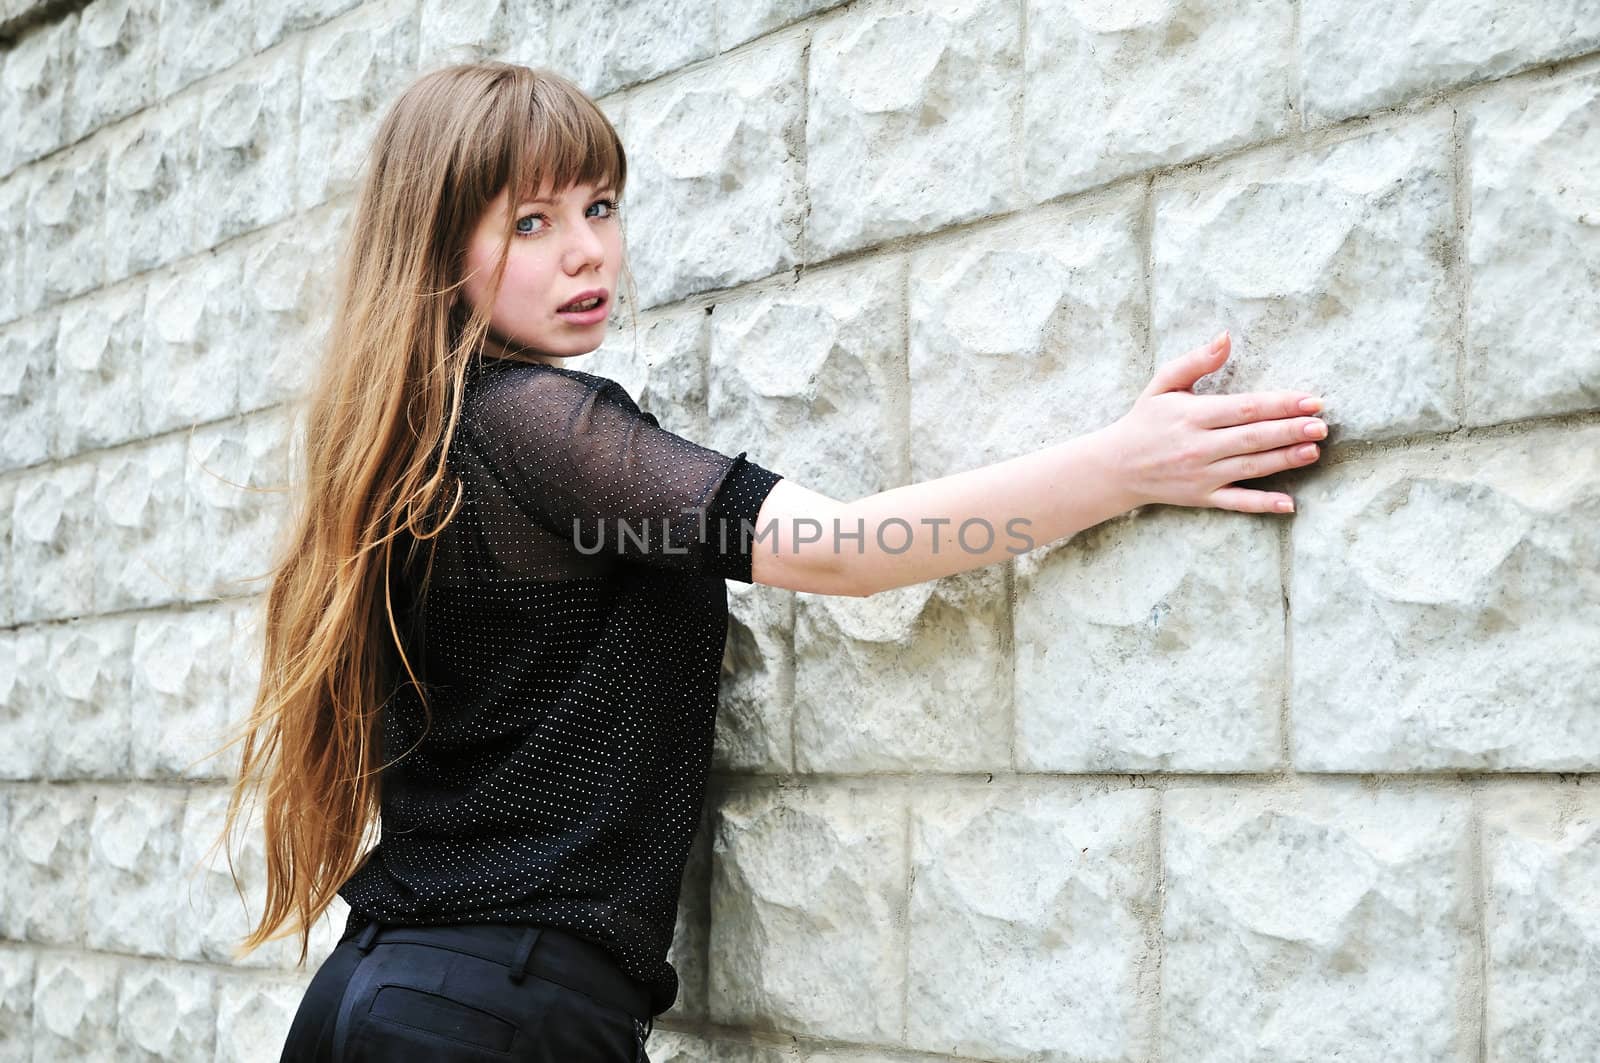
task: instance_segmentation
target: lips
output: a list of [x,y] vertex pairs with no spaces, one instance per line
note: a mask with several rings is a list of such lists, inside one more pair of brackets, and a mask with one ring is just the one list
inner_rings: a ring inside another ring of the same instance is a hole
[[592,306],[584,306],[583,310],[593,310],[603,304],[608,297],[606,289],[591,289],[580,293],[572,299],[558,308],[558,312],[578,312],[580,304],[584,304],[593,299],[600,300]]

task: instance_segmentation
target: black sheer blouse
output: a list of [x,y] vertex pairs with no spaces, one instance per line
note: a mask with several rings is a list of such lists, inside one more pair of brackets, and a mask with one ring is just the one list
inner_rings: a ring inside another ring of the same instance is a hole
[[738,455],[727,456],[666,431],[613,380],[565,367],[492,359],[476,363],[468,373],[462,418],[446,459],[463,483],[462,507],[438,540],[424,591],[409,577],[397,586],[408,620],[406,649],[429,695],[431,728],[415,690],[404,686],[383,709],[382,839],[339,892],[352,909],[347,928],[374,919],[389,923],[515,922],[558,927],[599,943],[651,990],[655,1014],[672,1007],[679,986],[668,958],[685,860],[701,818],[727,626],[726,578],[751,583],[751,544],[761,503],[781,476]]

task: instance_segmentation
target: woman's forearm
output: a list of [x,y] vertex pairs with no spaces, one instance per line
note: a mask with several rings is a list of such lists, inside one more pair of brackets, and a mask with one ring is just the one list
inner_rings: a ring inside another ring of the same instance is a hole
[[874,494],[843,505],[837,529],[823,528],[821,544],[837,552],[843,584],[862,596],[997,563],[1071,535],[1127,511],[1136,503],[1123,488],[1106,436],[1093,431],[1011,459]]

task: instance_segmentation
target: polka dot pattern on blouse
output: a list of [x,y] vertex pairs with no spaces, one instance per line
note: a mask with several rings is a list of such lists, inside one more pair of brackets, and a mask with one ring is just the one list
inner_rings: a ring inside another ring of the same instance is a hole
[[[445,532],[397,569],[390,583],[408,654],[427,694],[432,726],[414,686],[401,686],[382,710],[381,839],[338,893],[352,908],[347,928],[372,920],[413,925],[495,921],[557,927],[603,945],[651,994],[655,1014],[672,1007],[678,978],[668,960],[685,861],[701,818],[727,627],[726,578],[751,583],[751,554],[761,504],[781,476],[738,455],[728,456],[666,431],[613,380],[560,366],[486,358],[469,369],[459,424],[446,460],[463,485],[462,505]],[[402,537],[395,554],[406,559],[413,543]]]

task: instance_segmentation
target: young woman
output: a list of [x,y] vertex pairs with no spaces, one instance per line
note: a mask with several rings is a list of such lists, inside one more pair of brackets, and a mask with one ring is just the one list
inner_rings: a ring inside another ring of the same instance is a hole
[[244,794],[265,787],[266,912],[238,954],[298,934],[303,964],[310,928],[338,894],[351,906],[343,937],[312,979],[283,1049],[284,1060],[643,1060],[651,1022],[677,998],[677,976],[668,960],[684,863],[702,810],[727,622],[727,578],[813,593],[861,596],[1002,561],[1149,502],[1271,513],[1290,509],[1286,495],[1231,485],[1315,461],[1319,404],[1301,391],[1197,397],[1190,386],[1226,361],[1227,336],[1162,366],[1127,415],[1108,427],[1007,461],[845,503],[802,487],[740,454],[728,456],[666,431],[616,383],[570,364],[602,343],[624,264],[625,151],[601,110],[570,82],[550,72],[486,61],[425,74],[399,96],[381,124],[351,222],[325,358],[305,404],[304,481],[266,593],[261,681],[223,834],[231,832]]

